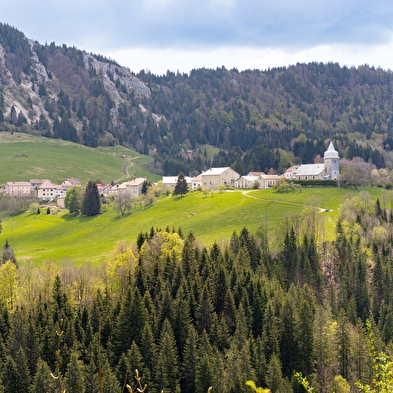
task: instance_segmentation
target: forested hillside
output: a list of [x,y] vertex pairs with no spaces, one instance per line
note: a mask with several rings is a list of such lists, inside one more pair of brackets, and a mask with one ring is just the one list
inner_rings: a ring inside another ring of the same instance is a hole
[[[242,174],[250,170],[267,172],[271,169],[282,172],[292,163],[311,163],[319,160],[326,148],[328,139],[332,139],[341,157],[351,160],[356,156],[378,168],[392,167],[393,129],[392,72],[365,65],[357,68],[341,67],[337,64],[308,63],[266,70],[258,70],[196,69],[187,74],[169,72],[161,76],[142,71],[136,75],[112,60],[100,55],[90,54],[78,49],[52,43],[43,45],[29,40],[18,30],[8,25],[0,24],[0,128],[11,132],[20,130],[78,142],[89,146],[121,144],[154,157],[154,170],[157,174],[176,175],[180,172],[195,174],[211,166],[232,165]],[[208,145],[219,148],[221,152],[214,157],[208,155]]]
[[[234,232],[228,244],[220,247],[216,242],[209,249],[201,247],[192,232],[187,234],[169,227],[140,233],[133,245],[120,241],[109,261],[95,270],[89,265],[58,267],[49,261],[38,268],[26,265],[19,267],[9,243],[3,250],[3,263],[0,268],[0,385],[7,392],[37,392],[41,386],[54,392],[56,385],[50,374],[58,367],[68,392],[99,392],[98,362],[101,361],[103,392],[119,392],[125,383],[133,384],[134,370],[138,369],[148,392],[206,392],[211,385],[214,392],[247,392],[246,380],[254,380],[258,386],[269,387],[272,392],[302,392],[303,388],[295,381],[294,372],[301,372],[311,381],[317,392],[354,392],[356,381],[369,383],[374,375],[365,330],[365,321],[370,318],[377,351],[385,350],[391,353],[393,335],[392,284],[393,215],[385,210],[385,201],[372,203],[369,195],[364,192],[342,204],[336,231],[336,242],[317,245],[319,216],[310,210],[306,232],[299,231],[298,217],[287,217],[281,228],[283,244],[275,253],[270,252],[264,225],[254,235],[245,228],[239,233]],[[58,362],[56,358],[57,339],[61,343]],[[98,355],[98,338],[102,354]]]

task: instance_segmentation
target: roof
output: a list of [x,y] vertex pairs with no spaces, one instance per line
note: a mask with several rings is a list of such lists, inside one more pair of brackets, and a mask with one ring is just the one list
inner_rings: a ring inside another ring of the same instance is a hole
[[277,180],[281,178],[281,176],[279,175],[262,175],[261,177],[266,180]]
[[126,184],[128,186],[138,186],[142,184],[143,184],[143,182],[147,179],[143,178],[136,178],[128,182],[122,184]]
[[320,175],[322,171],[323,172],[325,168],[325,164],[304,164],[306,165],[302,165],[295,171],[295,176],[315,176]]
[[35,184],[39,184],[39,183],[41,184],[47,180],[49,179],[32,179],[28,181],[30,182],[28,183]]
[[62,182],[67,181],[68,181],[73,184],[77,184],[81,185],[81,182],[78,180],[74,178],[68,178],[66,179]]
[[247,176],[242,176],[238,179],[237,180],[237,181],[243,178],[244,179],[248,181],[253,183],[253,182],[259,178],[259,176],[253,175],[252,176],[246,175]]
[[339,158],[339,154],[338,153],[335,149],[333,145],[332,141],[330,141],[329,146],[327,151],[325,151],[324,155],[324,159],[327,158]]
[[[164,176],[162,181],[164,185],[166,183],[173,184],[177,183],[178,176]],[[185,177],[187,183],[191,183],[193,180],[193,179],[187,176],[184,176],[184,179]]]
[[292,166],[285,171],[286,172],[291,172],[297,169],[298,168],[300,167],[297,165],[296,166]]
[[218,168],[211,168],[208,170],[202,173],[203,176],[218,175],[222,174],[224,172],[229,169],[231,168],[229,167],[220,167]]
[[53,183],[49,180],[45,180],[45,182],[41,184],[38,188],[38,189],[51,188],[56,188],[56,186],[52,184]]
[[30,188],[30,183],[28,182],[7,182],[6,185],[11,186],[29,186]]
[[162,182],[165,183],[176,183],[178,178],[177,176],[164,176]]
[[249,176],[256,176],[258,177],[262,175],[266,175],[265,174],[264,172],[250,172],[246,175]]
[[202,181],[202,173],[200,174],[196,177],[192,179],[193,182],[200,181]]

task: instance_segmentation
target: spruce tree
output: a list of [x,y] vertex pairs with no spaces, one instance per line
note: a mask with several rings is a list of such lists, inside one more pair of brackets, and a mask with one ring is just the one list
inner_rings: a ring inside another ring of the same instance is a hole
[[32,385],[31,384],[30,391],[32,393],[56,393],[58,390],[57,380],[56,382],[51,375],[51,371],[49,367],[46,362],[41,359],[39,359],[37,364],[37,368]]
[[83,215],[89,216],[93,216],[99,214],[101,206],[101,201],[100,197],[96,183],[90,180],[87,185],[83,198],[81,211]]
[[179,362],[175,339],[173,333],[171,326],[168,320],[165,320],[163,326],[160,336],[158,361],[156,373],[156,378],[159,391],[163,390],[163,391],[171,393],[178,393],[180,388],[179,382],[180,378],[179,371]]
[[64,384],[68,393],[84,393],[85,391],[84,371],[84,367],[82,362],[79,358],[79,353],[75,351],[71,353],[70,360],[67,366],[67,371],[64,378]]
[[272,392],[277,392],[277,391],[281,392],[284,381],[282,376],[281,365],[280,361],[278,356],[274,353],[271,357],[270,361],[267,368],[266,375],[266,383],[269,388]]
[[173,193],[174,196],[179,195],[182,197],[182,195],[187,193],[188,191],[188,187],[187,182],[184,176],[183,172],[180,172],[178,176],[178,177]]
[[182,368],[181,388],[182,392],[189,393],[194,393],[196,390],[196,357],[198,336],[195,328],[191,325],[189,329],[188,334],[184,348],[183,355]]

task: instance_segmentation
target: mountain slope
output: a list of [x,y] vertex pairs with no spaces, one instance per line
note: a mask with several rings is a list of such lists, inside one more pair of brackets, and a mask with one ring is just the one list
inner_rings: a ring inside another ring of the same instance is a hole
[[[28,39],[15,28],[0,23],[0,126],[4,130],[26,132],[78,142],[93,147],[118,143],[154,157],[154,169],[157,174],[195,174],[211,165],[234,165],[241,172],[275,169],[282,172],[290,163],[311,163],[326,150],[328,139],[333,139],[341,157],[349,158],[360,157],[382,169],[387,161],[392,162],[393,128],[392,72],[365,66],[349,69],[335,64],[310,63],[266,70],[228,70],[224,68],[192,70],[189,75],[169,72],[161,77],[142,71],[136,75],[109,58],[62,45],[42,45]],[[210,145],[222,150],[212,161],[205,152]]]

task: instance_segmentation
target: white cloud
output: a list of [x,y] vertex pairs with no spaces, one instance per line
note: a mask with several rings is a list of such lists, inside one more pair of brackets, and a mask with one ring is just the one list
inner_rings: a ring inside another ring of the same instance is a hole
[[215,49],[181,50],[169,49],[146,49],[142,48],[110,51],[109,56],[115,59],[121,64],[128,67],[136,73],[143,69],[148,69],[159,75],[166,73],[166,70],[174,71],[187,72],[194,68],[216,68],[224,65],[227,69],[236,68],[240,70],[249,69],[259,69],[264,70],[268,68],[286,66],[302,62],[336,62],[349,67],[367,64],[388,69],[393,66],[393,36],[388,43],[371,46],[363,45],[319,45],[311,48],[291,51],[282,49],[268,48],[264,49],[244,47],[223,47]]

